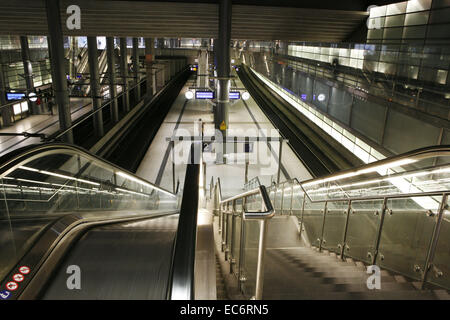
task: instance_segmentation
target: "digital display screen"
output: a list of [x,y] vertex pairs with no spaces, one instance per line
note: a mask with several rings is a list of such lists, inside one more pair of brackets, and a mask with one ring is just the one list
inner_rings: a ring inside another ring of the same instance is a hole
[[229,99],[240,99],[240,92],[236,91],[238,92],[229,92]]
[[195,96],[196,99],[214,99],[214,92],[210,91],[196,91]]
[[17,100],[21,100],[25,98],[25,93],[6,93],[6,96],[8,101]]

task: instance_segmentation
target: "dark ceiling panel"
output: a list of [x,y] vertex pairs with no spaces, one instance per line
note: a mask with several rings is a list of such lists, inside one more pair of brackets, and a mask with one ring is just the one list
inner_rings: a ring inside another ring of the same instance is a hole
[[[89,35],[118,36],[166,37],[213,38],[218,37],[218,5],[211,1],[190,3],[186,1],[178,2],[130,1],[101,0],[61,0],[61,11],[63,31],[66,35],[84,36]],[[235,3],[247,3],[243,1],[233,1],[232,34],[232,39],[318,41],[342,41],[358,28],[367,17],[367,11],[331,10],[304,8],[295,8],[243,5]],[[0,34],[31,35],[47,34],[47,26],[45,6],[45,0],[1,0],[0,5]],[[81,7],[81,30],[68,30],[66,26],[66,7],[75,3]],[[347,6],[343,1],[341,8]]]

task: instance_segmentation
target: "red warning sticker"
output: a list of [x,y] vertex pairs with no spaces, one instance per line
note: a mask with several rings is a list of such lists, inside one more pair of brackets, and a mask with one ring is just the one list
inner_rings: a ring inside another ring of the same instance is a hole
[[22,282],[24,279],[24,275],[23,275],[19,273],[17,275],[16,273],[13,277],[13,280],[16,282]]
[[11,291],[13,291],[17,289],[18,288],[18,284],[16,282],[10,281],[12,282],[8,282],[6,285],[6,288]]
[[30,273],[30,268],[26,266],[21,266],[19,269],[20,273],[25,274],[25,275]]

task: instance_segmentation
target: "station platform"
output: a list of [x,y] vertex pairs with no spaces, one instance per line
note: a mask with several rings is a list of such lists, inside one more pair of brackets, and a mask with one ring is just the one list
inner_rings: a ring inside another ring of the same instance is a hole
[[[53,109],[54,114],[31,115],[23,119],[19,120],[10,126],[0,129],[0,133],[21,133],[25,132],[30,133],[36,133],[50,135],[59,130],[59,123],[58,112],[54,106]],[[0,156],[19,148],[29,145],[42,142],[39,137],[28,137],[18,136],[14,137],[8,136],[0,136]],[[73,122],[74,121],[82,116],[92,110],[92,105],[91,103],[92,99],[88,98],[70,98],[71,117]]]

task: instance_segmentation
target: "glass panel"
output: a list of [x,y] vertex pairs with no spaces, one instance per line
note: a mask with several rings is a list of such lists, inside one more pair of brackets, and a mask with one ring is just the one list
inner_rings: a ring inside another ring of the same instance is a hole
[[242,220],[241,216],[235,216],[235,227],[233,241],[232,252],[232,256],[235,262],[233,270],[233,272],[237,275],[239,270],[240,256],[239,258],[240,252],[240,246],[241,234]]
[[0,174],[3,200],[0,206],[0,229],[3,239],[0,243],[1,258],[0,263],[0,280],[7,273],[28,250],[43,231],[59,219],[69,214],[74,214],[82,219],[99,218],[128,217],[136,215],[146,215],[151,213],[155,210],[173,210],[178,208],[178,200],[176,196],[94,157],[74,149],[61,147],[61,149],[44,150],[40,156],[39,152],[31,157],[18,155],[15,160],[17,165]]
[[447,204],[446,208],[443,212],[443,218],[441,223],[440,232],[438,240],[434,258],[432,262],[433,266],[429,271],[427,279],[430,282],[444,287],[448,289],[450,288],[450,220],[449,199],[447,199]]
[[282,188],[276,188],[275,191],[275,197],[274,204],[273,204],[275,209],[277,213],[281,213],[281,209],[282,195]]
[[285,184],[283,196],[282,207],[283,210],[282,211],[283,214],[290,214],[291,200],[292,191],[292,187],[290,183],[289,184]]
[[324,202],[318,203],[312,202],[306,199],[304,212],[303,217],[303,227],[305,231],[306,241],[310,243],[313,246],[319,247],[322,233],[323,220],[324,210]]
[[243,271],[243,275],[247,280],[243,283],[243,294],[249,297],[253,297],[255,292],[256,278],[257,260],[257,256],[259,240],[259,236],[260,222],[253,220],[246,220],[244,224],[245,230],[245,247],[244,254]]
[[[420,279],[423,271],[436,219],[430,213],[436,214],[442,197],[420,197],[415,198],[395,199],[388,200],[387,209],[383,223],[377,263],[381,266],[404,274],[413,278]],[[424,198],[430,198],[425,200],[430,204],[424,208]]]
[[292,201],[293,214],[300,218],[301,216],[301,214],[303,203],[304,194],[299,185],[295,185],[293,190],[294,194]]
[[348,202],[340,201],[342,202],[329,202],[327,205],[327,210],[326,214],[322,247],[331,251],[338,253],[340,253],[345,230],[345,226],[347,218]]
[[383,205],[383,200],[377,200],[373,201],[356,201],[352,202],[346,241],[345,255],[368,263],[372,263],[372,258],[374,251],[380,215]]
[[229,250],[231,250],[232,231],[232,226],[233,228],[232,221],[232,214],[228,213],[227,213],[225,218],[226,220],[226,245]]

